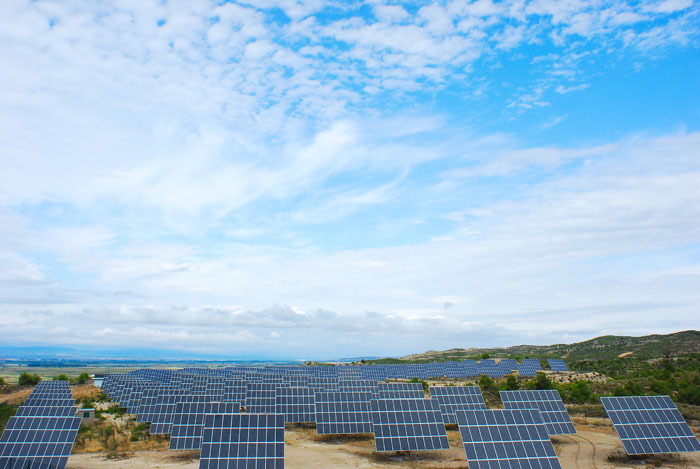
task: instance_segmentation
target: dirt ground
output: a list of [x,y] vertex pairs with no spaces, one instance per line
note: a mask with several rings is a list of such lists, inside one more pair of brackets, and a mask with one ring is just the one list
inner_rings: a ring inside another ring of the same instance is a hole
[[[468,468],[458,430],[447,431],[451,449],[440,451],[413,452],[409,454],[377,453],[374,449],[374,442],[371,435],[342,440],[317,436],[313,428],[295,427],[286,427],[285,468],[392,468]],[[653,467],[700,468],[700,454],[692,453],[677,457],[641,460],[612,462],[608,460],[609,454],[623,456],[621,444],[612,427],[602,419],[589,419],[585,421],[575,419],[578,434],[552,437],[555,447],[563,468],[582,469],[611,469]],[[108,460],[104,454],[87,453],[71,455],[66,469],[111,468],[173,468],[192,469],[200,467],[197,452],[151,451],[132,453],[128,459]]]

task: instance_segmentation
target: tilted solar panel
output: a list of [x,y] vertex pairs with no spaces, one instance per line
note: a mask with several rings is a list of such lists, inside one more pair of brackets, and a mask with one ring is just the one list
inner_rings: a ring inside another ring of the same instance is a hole
[[561,467],[546,428],[537,410],[497,410],[468,410],[455,412],[470,469],[515,468],[549,468],[560,469]]
[[422,384],[420,383],[380,383],[378,389],[375,399],[424,399],[425,395]]
[[23,417],[13,416],[9,420],[0,440],[0,468],[39,468],[64,469],[78,433],[82,419],[74,417]]
[[348,434],[373,433],[370,409],[371,392],[316,392],[315,397],[315,407],[316,429],[318,434]]
[[276,390],[276,413],[285,415],[285,423],[292,423],[315,422],[315,403],[314,392],[311,388],[305,387],[278,387]]
[[486,409],[486,405],[479,386],[444,386],[442,387],[429,387],[430,393],[432,399],[438,402],[444,422],[452,424],[456,423],[455,411],[459,410]]
[[550,435],[567,434],[575,434],[576,430],[569,415],[558,391],[556,390],[514,390],[512,391],[500,391],[499,393],[502,401],[506,409],[536,409],[540,411],[540,415]]
[[277,414],[209,414],[205,416],[201,446],[200,469],[264,468],[279,469],[284,468],[284,416]]
[[239,407],[238,403],[228,402],[177,402],[175,409],[171,429],[170,445],[169,449],[174,450],[197,449],[201,448],[201,442],[202,432],[205,416],[208,414],[226,414],[239,413]]
[[549,359],[548,362],[549,365],[551,370],[557,372],[564,372],[569,371],[567,366],[563,359]]
[[76,405],[75,399],[71,398],[49,399],[37,398],[33,398],[29,397],[25,401],[22,406],[33,407],[71,407]]
[[183,395],[167,395],[158,397],[153,411],[150,430],[150,434],[170,434],[175,410],[177,403],[182,402],[204,402],[209,399],[205,396]]
[[276,391],[277,385],[273,383],[248,383],[247,387],[246,402],[246,413],[257,414],[274,414],[276,411]]
[[700,451],[700,444],[688,425],[669,396],[634,396],[632,397],[602,397],[601,402],[606,412],[610,418],[627,454],[633,455],[642,454],[653,454]]
[[52,407],[41,407],[37,406],[33,407],[19,406],[15,415],[19,417],[33,417],[37,416],[52,417],[75,417],[78,410],[78,406]]
[[227,380],[224,385],[224,395],[223,400],[229,402],[238,402],[240,406],[246,406],[246,400],[247,386],[245,381],[239,380]]
[[425,399],[381,399],[371,401],[371,415],[373,428],[375,435],[375,445],[377,451],[405,451],[449,449],[445,426],[440,411],[440,407],[436,401]]

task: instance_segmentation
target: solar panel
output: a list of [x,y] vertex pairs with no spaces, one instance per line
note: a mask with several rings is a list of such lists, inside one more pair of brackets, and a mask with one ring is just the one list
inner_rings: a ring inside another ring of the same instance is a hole
[[82,419],[74,417],[24,417],[13,416],[9,420],[0,440],[0,468],[23,468],[27,467],[54,468],[61,469],[65,467],[81,424]]
[[365,392],[316,392],[315,397],[315,409],[316,429],[318,434],[348,434],[373,433],[372,421],[370,413],[370,407],[371,393]]
[[339,391],[339,382],[337,378],[329,377],[313,377],[309,382],[308,387],[312,388],[315,392],[332,391]]
[[634,455],[700,451],[700,444],[688,425],[669,396],[637,396],[635,397],[602,397],[601,402],[606,412],[610,418],[627,454]]
[[381,399],[371,401],[371,417],[375,436],[376,451],[404,451],[450,449],[438,402],[426,399]]
[[76,405],[75,399],[71,398],[52,399],[34,398],[29,397],[25,401],[22,406],[33,407],[70,407]]
[[314,392],[311,388],[305,387],[278,387],[276,390],[276,413],[285,415],[285,423],[315,422],[315,403]]
[[338,383],[338,390],[341,392],[366,392],[377,393],[379,388],[378,382],[371,380],[339,380]]
[[19,417],[23,416],[26,417],[40,416],[49,417],[75,417],[78,410],[77,406],[53,407],[41,407],[37,406],[33,407],[25,406],[19,406],[15,415]]
[[566,409],[558,391],[554,390],[514,390],[512,391],[500,391],[499,393],[502,401],[506,409],[536,409],[540,411],[540,415],[550,435],[567,434],[575,434],[576,430]]
[[248,383],[247,387],[246,402],[246,413],[273,414],[276,410],[276,389],[277,385],[273,383]]
[[421,383],[379,383],[378,392],[375,398],[382,399],[425,399],[425,394]]
[[242,406],[246,406],[246,400],[247,386],[245,381],[239,380],[227,380],[224,385],[224,395],[223,400],[229,402],[238,402]]
[[457,421],[470,469],[511,468],[561,468],[547,430],[537,410],[502,410],[469,410],[456,412]]
[[238,403],[228,402],[177,402],[175,409],[171,429],[170,445],[169,449],[174,450],[197,449],[201,448],[201,443],[202,431],[205,415],[210,414],[226,414],[239,413],[239,407]]
[[284,467],[284,416],[277,414],[209,414],[205,416],[201,446],[200,469],[220,468],[270,468],[275,469]]
[[431,398],[438,402],[444,422],[452,424],[456,423],[455,410],[487,409],[479,386],[445,386],[443,387],[429,387]]
[[563,359],[548,359],[548,363],[550,367],[551,370],[557,372],[564,372],[569,371],[567,366]]
[[175,410],[177,403],[182,402],[204,402],[209,399],[205,396],[183,395],[166,395],[164,396],[158,396],[153,410],[150,430],[150,434],[170,434]]

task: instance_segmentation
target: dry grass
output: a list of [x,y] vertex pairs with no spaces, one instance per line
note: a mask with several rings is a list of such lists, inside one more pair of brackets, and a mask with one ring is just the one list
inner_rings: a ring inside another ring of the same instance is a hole
[[149,424],[136,424],[134,415],[128,415],[121,417],[105,414],[104,418],[98,420],[92,425],[81,426],[73,451],[77,453],[105,453],[108,458],[122,459],[127,458],[135,451],[166,451],[169,447],[169,438],[161,435],[150,435],[148,431]]
[[326,434],[322,435],[314,434],[311,435],[311,439],[316,442],[324,443],[337,444],[345,444],[349,442],[362,441],[373,441],[375,435],[371,434]]
[[81,385],[73,386],[71,390],[72,390],[73,396],[78,402],[97,399],[102,393],[100,389],[91,384],[87,384],[85,385]]

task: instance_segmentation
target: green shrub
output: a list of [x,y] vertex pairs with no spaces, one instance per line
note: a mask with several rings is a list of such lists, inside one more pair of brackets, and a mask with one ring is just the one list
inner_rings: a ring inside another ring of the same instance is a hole
[[415,383],[421,383],[423,388],[424,393],[429,391],[429,385],[426,381],[418,379],[419,378],[415,377],[408,382]]
[[85,384],[91,381],[91,379],[88,373],[82,371],[76,381],[79,384]]
[[539,390],[550,389],[554,388],[552,381],[543,373],[537,373],[537,377],[534,381],[535,389]]
[[517,390],[520,388],[520,384],[517,378],[513,375],[509,375],[504,384],[503,387],[504,390]]
[[41,377],[37,374],[30,374],[27,372],[23,372],[19,377],[18,381],[20,386],[35,386],[41,381]]
[[486,375],[482,375],[479,379],[479,385],[482,391],[489,392],[489,391],[493,392],[498,390],[498,388],[496,384],[493,379],[492,379]]
[[56,381],[69,381],[69,379],[67,375],[63,374],[59,374],[59,375],[53,377],[53,380]]

